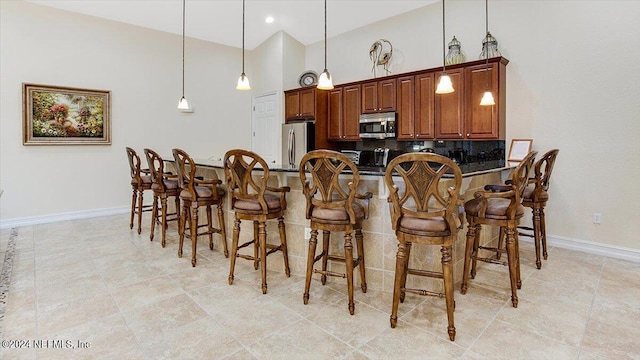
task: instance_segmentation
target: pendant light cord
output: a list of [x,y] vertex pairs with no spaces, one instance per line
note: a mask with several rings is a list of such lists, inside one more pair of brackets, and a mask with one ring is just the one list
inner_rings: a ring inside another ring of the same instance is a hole
[[485,70],[486,78],[486,90],[489,91],[489,76],[488,49],[489,43],[488,45],[489,40],[488,35],[489,35],[488,26],[488,0],[485,0],[485,25],[486,29],[485,40],[485,47],[486,71]]
[[443,58],[443,73],[447,74],[446,73],[446,63],[445,59],[446,59],[445,55],[446,51],[445,41],[445,0],[442,0],[442,30]]
[[327,69],[327,0],[325,0],[324,3],[324,54],[324,64],[325,72]]
[[243,12],[242,31],[242,73],[244,76],[245,72],[245,0],[243,0]]
[[184,99],[185,79],[185,6],[186,0],[183,0],[183,6],[182,13],[183,11],[182,28],[182,96]]

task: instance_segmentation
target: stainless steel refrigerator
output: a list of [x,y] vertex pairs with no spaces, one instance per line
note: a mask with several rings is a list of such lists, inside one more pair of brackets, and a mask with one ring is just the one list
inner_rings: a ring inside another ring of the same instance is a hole
[[311,121],[305,121],[303,122],[297,122],[287,123],[282,125],[282,163],[283,167],[296,168],[299,166],[300,161],[305,154],[315,148],[315,123]]

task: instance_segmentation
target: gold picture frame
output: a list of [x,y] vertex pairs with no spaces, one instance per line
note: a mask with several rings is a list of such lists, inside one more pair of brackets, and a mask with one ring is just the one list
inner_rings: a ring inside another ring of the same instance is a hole
[[512,139],[510,148],[509,153],[507,159],[508,162],[521,162],[528,155],[532,148],[533,139]]
[[111,145],[110,91],[23,83],[23,145]]

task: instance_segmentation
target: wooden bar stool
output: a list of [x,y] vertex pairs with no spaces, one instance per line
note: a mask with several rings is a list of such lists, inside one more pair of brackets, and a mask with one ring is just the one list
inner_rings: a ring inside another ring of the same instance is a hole
[[[164,249],[166,242],[166,231],[168,222],[179,220],[180,208],[180,187],[178,183],[178,176],[164,171],[164,160],[153,150],[146,148],[144,150],[151,175],[152,183],[151,189],[154,191],[154,198],[152,208],[152,216],[150,236],[151,242],[154,237],[155,224],[160,225],[162,230],[162,240],[161,244]],[[175,207],[175,211],[171,213],[168,212],[167,201],[169,197],[174,197]]]
[[[306,154],[301,160],[299,173],[303,188],[303,193],[306,199],[306,218],[310,219],[311,237],[309,243],[305,288],[303,297],[304,305],[308,304],[311,279],[313,273],[320,273],[322,284],[325,285],[327,276],[346,277],[348,289],[348,307],[350,314],[354,315],[355,307],[353,289],[353,271],[355,267],[359,267],[362,291],[366,293],[365,260],[362,229],[362,221],[368,217],[369,203],[372,193],[358,194],[359,173],[357,167],[351,160],[341,153],[329,150],[315,150]],[[329,254],[330,231],[344,231],[344,256]],[[346,266],[346,275],[327,270],[328,260],[344,262]],[[318,230],[323,230],[323,250],[320,255],[315,256]],[[352,234],[355,230],[357,253],[357,258],[353,257]],[[343,171],[347,171],[352,174],[348,180],[339,178]],[[322,270],[313,269],[315,263],[322,259]],[[363,200],[365,205],[360,204],[356,199]],[[307,173],[311,176],[311,181],[307,181]]]
[[137,232],[141,235],[142,214],[143,212],[152,210],[152,205],[143,205],[143,195],[144,191],[151,190],[152,182],[149,169],[142,169],[140,158],[134,149],[126,147],[130,169],[132,192],[133,190],[130,217],[130,229],[133,229],[134,217],[137,213],[137,223],[138,227]]
[[[528,182],[528,175],[532,167],[537,151],[529,153],[512,172],[512,180],[506,185],[486,185],[483,191],[479,191],[474,194],[474,199],[467,201],[464,206],[468,224],[464,264],[463,279],[460,293],[465,294],[468,288],[469,276],[475,278],[477,260],[504,265],[508,265],[512,296],[512,305],[517,308],[518,302],[517,291],[521,286],[518,236],[517,227],[524,213],[524,208],[521,203],[523,194]],[[480,258],[478,251],[482,249],[494,252],[499,251],[498,247],[479,246],[481,225],[500,226],[500,238],[506,235],[506,243],[507,263],[491,258]]]
[[[231,207],[235,213],[230,270],[228,281],[229,285],[233,285],[235,264],[237,257],[253,261],[255,269],[261,268],[263,294],[267,293],[266,273],[267,269],[267,256],[277,251],[281,251],[283,255],[285,273],[288,278],[290,274],[284,216],[287,205],[285,195],[291,189],[287,186],[275,188],[267,185],[269,178],[269,169],[267,163],[256,153],[240,149],[234,149],[227,152],[224,158],[224,168],[229,193],[231,197]],[[277,219],[281,245],[267,244],[266,221],[270,219]],[[239,245],[240,225],[242,220],[252,221],[254,225],[254,236],[252,240]],[[252,244],[254,245],[254,256],[238,254],[238,250]],[[254,176],[254,170],[262,173],[257,180]]]
[[[519,232],[519,235],[534,238],[534,243],[536,255],[536,266],[538,270],[542,266],[540,253],[542,248],[543,259],[547,260],[548,256],[546,238],[546,223],[544,209],[549,198],[548,192],[551,175],[559,149],[553,149],[544,154],[535,164],[534,169],[535,173],[535,177],[529,179],[529,184],[525,190],[523,196],[522,205],[532,209],[532,221],[533,227],[519,226],[517,228],[528,232]],[[502,248],[503,239],[501,236],[498,248]],[[496,256],[499,260],[501,251],[499,251]]]
[[[183,244],[187,225],[188,224],[190,231],[190,236],[192,243],[192,267],[196,266],[197,236],[207,235],[209,239],[209,248],[213,251],[213,239],[212,235],[216,233],[220,234],[224,250],[225,257],[228,257],[228,252],[226,238],[224,215],[222,207],[222,203],[225,191],[218,187],[222,182],[218,179],[200,179],[195,176],[196,170],[196,165],[192,158],[184,151],[180,149],[174,149],[172,150],[178,175],[178,183],[181,188],[180,196],[182,203],[182,212],[180,216],[179,227],[179,242],[178,257],[182,257]],[[198,225],[198,211],[200,207],[206,207],[207,224]],[[217,213],[220,228],[213,227],[211,206],[217,206]],[[202,228],[206,229],[202,232],[197,232]]]
[[[392,204],[391,211],[392,227],[395,231],[399,243],[397,252],[392,309],[390,320],[392,329],[396,327],[399,302],[404,302],[406,292],[426,296],[445,297],[448,321],[448,333],[451,341],[455,341],[454,311],[455,307],[452,256],[452,245],[457,236],[458,227],[460,224],[458,199],[462,181],[461,169],[451,159],[432,153],[407,153],[394,158],[387,167],[385,174],[385,182],[390,191],[388,201]],[[441,245],[442,272],[428,271],[409,267],[410,252],[413,244],[424,245]],[[407,274],[444,279],[444,294],[427,290],[406,288]],[[393,176],[401,178],[403,185],[399,187],[394,182]],[[443,179],[443,175],[451,173],[453,177],[447,187],[449,179]]]

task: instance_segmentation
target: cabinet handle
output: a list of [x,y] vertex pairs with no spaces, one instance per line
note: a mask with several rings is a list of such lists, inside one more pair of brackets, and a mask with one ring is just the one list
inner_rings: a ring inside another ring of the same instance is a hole
[[467,133],[467,137],[471,136],[469,135],[471,134]]
[[464,136],[460,133],[459,132],[459,137],[463,137]]

